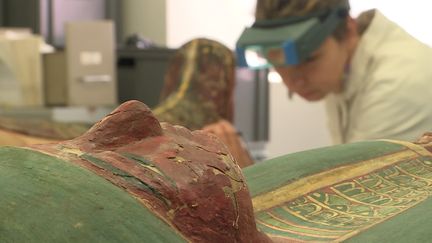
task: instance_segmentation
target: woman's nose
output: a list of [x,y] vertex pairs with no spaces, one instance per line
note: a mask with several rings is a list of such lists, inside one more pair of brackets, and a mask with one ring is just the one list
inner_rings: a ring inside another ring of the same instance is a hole
[[303,72],[297,68],[291,67],[286,67],[283,69],[276,69],[281,76],[286,86],[290,89],[294,91],[306,85],[306,80],[305,76]]
[[306,82],[304,76],[296,75],[298,76],[292,76],[288,78],[290,79],[286,81],[289,81],[287,82],[286,83],[289,88],[294,90],[294,91],[305,86],[306,84]]

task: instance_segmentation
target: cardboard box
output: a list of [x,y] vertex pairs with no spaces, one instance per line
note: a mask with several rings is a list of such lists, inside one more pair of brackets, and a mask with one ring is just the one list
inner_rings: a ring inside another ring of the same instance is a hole
[[39,106],[43,106],[43,99],[42,68],[40,50],[42,40],[40,36],[30,34],[26,35],[15,36],[14,39],[4,33],[0,35],[0,106],[12,107]]

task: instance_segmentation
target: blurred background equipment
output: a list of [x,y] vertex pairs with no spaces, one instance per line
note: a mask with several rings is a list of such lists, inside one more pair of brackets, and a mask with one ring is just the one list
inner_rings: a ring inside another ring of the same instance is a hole
[[141,101],[153,109],[159,102],[159,98],[164,82],[165,73],[168,67],[169,60],[173,55],[177,49],[170,48],[154,47],[142,49],[128,46],[117,51],[118,98],[120,104],[121,103],[133,99]]
[[51,53],[44,55],[45,88],[47,105],[97,106],[104,105],[115,105],[117,102],[117,89],[115,67],[115,56],[114,51],[115,47],[113,31],[114,27],[112,21],[82,21],[80,22],[71,22],[66,24],[66,48],[62,51]]
[[65,43],[65,31],[64,26],[66,22],[89,20],[110,20],[114,22],[116,27],[116,41],[120,40],[121,30],[121,1],[115,0],[25,0],[0,0],[0,25],[7,27],[21,27],[30,28],[33,33],[39,34],[45,39],[47,43],[59,47],[63,47]]
[[[0,25],[6,27],[25,28],[28,33],[45,41],[44,50],[51,50],[49,54],[39,55],[42,59],[38,70],[41,74],[40,85],[42,101],[37,107],[25,105],[24,109],[13,106],[18,102],[10,102],[12,107],[0,107],[0,115],[5,116],[31,118],[35,117],[64,122],[94,122],[106,115],[114,107],[110,105],[103,105],[86,98],[78,99],[79,87],[83,88],[83,81],[90,82],[108,80],[101,72],[91,72],[89,76],[86,69],[77,69],[82,56],[86,63],[97,63],[101,56],[92,50],[84,54],[72,53],[68,40],[69,36],[66,24],[85,21],[98,21],[111,20],[114,26],[115,40],[111,51],[115,58],[114,71],[117,92],[111,93],[105,98],[119,103],[132,99],[137,99],[152,107],[157,106],[169,60],[180,45],[191,39],[206,36],[213,40],[237,39],[237,30],[243,29],[242,14],[243,4],[230,1],[205,1],[198,3],[202,12],[191,15],[188,11],[178,11],[181,9],[190,10],[191,1],[180,2],[176,1],[129,0],[125,1],[111,0],[0,0]],[[234,124],[240,134],[253,154],[259,154],[258,158],[263,157],[268,137],[268,84],[265,70],[261,72],[235,67],[235,74],[237,82],[234,92]],[[219,14],[215,9],[228,9],[226,19],[213,23],[205,24],[210,21],[208,10],[213,14]],[[20,87],[20,84],[14,81],[1,86],[10,89]],[[80,38],[84,41],[92,40],[95,35],[91,34]],[[13,69],[8,68],[5,77],[14,77]],[[13,97],[6,97],[10,101],[22,98],[18,93]],[[76,95],[72,100],[66,93],[67,89]],[[187,34],[192,30],[200,33],[192,37]],[[99,91],[95,91],[93,99],[100,99]],[[217,30],[217,37],[206,32]],[[71,78],[67,72],[82,76]],[[229,31],[225,26],[229,21],[230,25]],[[85,89],[80,95],[88,95]],[[79,59],[69,60],[72,55]],[[203,23],[199,26],[194,26],[193,23]],[[44,101],[45,95],[50,107]],[[227,45],[227,40],[221,42]],[[47,87],[45,94],[43,87]]]

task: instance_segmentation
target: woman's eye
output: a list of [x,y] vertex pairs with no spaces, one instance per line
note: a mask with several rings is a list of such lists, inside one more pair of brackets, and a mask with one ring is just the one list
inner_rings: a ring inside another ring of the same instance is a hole
[[314,56],[310,56],[306,58],[305,62],[307,63],[315,61],[317,58],[317,57],[315,54]]

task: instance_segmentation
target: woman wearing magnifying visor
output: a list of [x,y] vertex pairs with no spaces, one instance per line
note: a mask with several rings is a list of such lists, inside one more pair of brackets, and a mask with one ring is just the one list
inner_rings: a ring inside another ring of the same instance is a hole
[[264,68],[273,67],[281,76],[291,94],[296,94],[309,101],[317,101],[325,99],[330,130],[334,144],[373,139],[388,139],[413,140],[432,128],[432,107],[428,102],[432,94],[432,49],[415,39],[377,10],[372,10],[362,13],[356,20],[349,15],[350,6],[348,0],[257,0],[256,21],[250,28],[246,28],[238,40],[236,50],[239,64],[253,68]]

